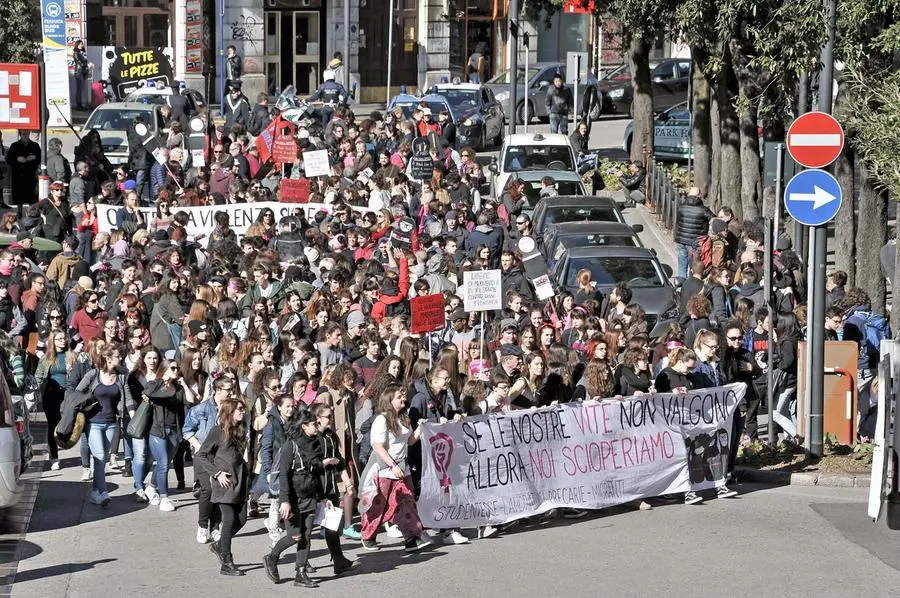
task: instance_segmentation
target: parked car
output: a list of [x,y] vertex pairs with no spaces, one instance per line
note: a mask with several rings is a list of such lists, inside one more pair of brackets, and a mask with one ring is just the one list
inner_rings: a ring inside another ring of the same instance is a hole
[[527,170],[516,173],[516,177],[525,184],[525,195],[528,205],[525,212],[531,214],[540,200],[541,180],[546,176],[551,176],[555,181],[558,195],[577,195],[584,196],[589,195],[582,179],[576,172],[552,170]]
[[675,287],[669,279],[671,269],[661,264],[655,255],[647,248],[639,247],[601,246],[573,247],[566,250],[550,272],[558,287],[574,293],[578,289],[577,274],[580,269],[587,269],[598,290],[606,294],[617,284],[623,282],[628,284],[633,294],[633,301],[639,304],[646,310],[648,329],[652,336],[656,327],[656,333],[665,323],[678,318],[678,312]]
[[409,94],[400,94],[390,99],[388,106],[388,111],[392,111],[398,107],[402,110],[404,117],[408,119],[412,117],[412,113],[417,107],[426,106],[430,109],[435,120],[440,112],[446,109],[451,113],[451,117],[455,116],[452,108],[446,98],[437,94],[428,94],[424,96],[417,96]]
[[621,211],[622,205],[608,197],[594,196],[558,196],[541,200],[535,209],[532,219],[533,233],[536,242],[540,245],[543,241],[543,236],[549,227],[554,224],[569,222],[611,222],[626,223]]
[[[687,102],[683,102],[656,114],[654,124],[654,133],[653,156],[658,159],[673,160],[685,160],[692,154],[691,133],[691,117]],[[628,123],[624,132],[623,149],[630,155],[634,125],[633,121]]]
[[[651,68],[651,75],[654,110],[662,111],[687,100],[691,68],[691,58],[673,58],[663,60]],[[610,110],[614,113],[633,116],[632,106],[633,92],[630,73],[625,77],[622,72],[613,72],[609,77],[598,84],[598,91],[603,97],[604,110]]]
[[[502,103],[506,117],[515,116],[517,123],[521,124],[525,123],[525,99],[526,77],[528,89],[528,112],[529,120],[548,118],[545,103],[546,95],[556,73],[559,73],[566,79],[566,64],[558,62],[548,62],[530,65],[527,74],[522,66],[517,71],[517,99],[515,107],[511,106],[509,94],[510,82],[510,72],[507,68],[489,81],[484,85],[492,90],[497,100]],[[578,102],[579,106],[588,87],[596,84],[596,80],[591,77],[587,77],[584,82],[580,82],[578,86]],[[599,118],[602,108],[598,103],[592,111],[590,116],[593,120]]]
[[616,222],[568,222],[555,224],[548,227],[543,236],[541,250],[551,270],[555,264],[569,248],[576,247],[604,246],[644,247],[637,234],[643,231],[643,226],[639,224],[631,226]]
[[530,171],[539,171],[547,175],[547,171],[576,172],[576,161],[574,151],[567,136],[560,134],[549,134],[536,133],[532,134],[514,134],[506,137],[499,153],[499,163],[491,165],[491,169],[495,195],[500,196],[510,176]]
[[83,127],[83,131],[95,130],[99,133],[105,155],[113,165],[122,164],[127,164],[129,152],[128,147],[127,132],[132,126],[135,117],[139,115],[143,117],[145,122],[152,134],[157,136],[164,147],[165,136],[164,129],[165,125],[158,104],[135,102],[113,102],[100,105],[93,111]]
[[470,83],[456,83],[452,84],[437,84],[432,90],[446,99],[450,106],[457,129],[457,141],[460,148],[470,146],[479,151],[487,147],[489,141],[496,146],[502,145],[504,133],[504,115],[503,106],[496,99],[492,90],[480,84]]
[[33,440],[29,423],[28,410],[21,395],[13,396],[4,375],[0,377],[0,508],[7,508],[16,504],[21,498],[24,492],[24,485],[21,478],[30,464],[33,454]]

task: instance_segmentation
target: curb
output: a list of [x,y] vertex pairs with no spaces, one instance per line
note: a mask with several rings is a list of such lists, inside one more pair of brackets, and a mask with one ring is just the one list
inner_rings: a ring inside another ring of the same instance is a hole
[[837,487],[849,488],[854,487],[869,487],[871,480],[871,474],[835,474],[815,472],[794,472],[763,470],[745,467],[736,467],[736,473],[741,482],[747,482],[777,485],[814,486]]

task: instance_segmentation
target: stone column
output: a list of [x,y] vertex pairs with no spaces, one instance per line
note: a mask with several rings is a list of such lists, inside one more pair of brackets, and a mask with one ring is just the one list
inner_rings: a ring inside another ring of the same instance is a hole
[[[344,20],[344,4],[345,0],[334,0],[328,3],[328,22],[325,48],[327,53],[323,58],[326,66],[336,51],[345,52],[344,31],[345,27]],[[349,70],[350,76],[350,85],[359,85],[359,0],[350,0],[350,56],[344,56],[344,68]],[[342,79],[341,84],[346,84]]]
[[[224,47],[218,48],[215,54],[216,66],[219,60],[219,50],[224,55],[226,47],[234,45],[243,62],[242,89],[252,106],[256,99],[257,94],[266,90],[263,58],[265,50],[264,41],[264,13],[262,0],[223,0],[225,4],[224,31]],[[224,77],[224,73],[217,73],[218,78]],[[214,18],[218,18],[218,12]]]

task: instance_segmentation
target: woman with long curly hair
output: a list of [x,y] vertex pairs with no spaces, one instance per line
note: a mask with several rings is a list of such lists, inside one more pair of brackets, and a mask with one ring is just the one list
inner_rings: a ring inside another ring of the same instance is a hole
[[587,363],[584,374],[576,386],[572,401],[597,400],[614,396],[614,388],[613,373],[610,367],[606,362],[597,359],[593,359]]

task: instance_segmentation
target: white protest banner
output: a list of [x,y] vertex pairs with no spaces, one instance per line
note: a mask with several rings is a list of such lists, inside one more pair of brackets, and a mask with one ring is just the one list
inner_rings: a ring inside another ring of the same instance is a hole
[[708,488],[723,484],[728,462],[733,416],[747,389],[743,383],[682,394],[641,395],[621,400],[592,401],[475,417],[459,423],[426,424],[421,436],[423,472],[417,510],[426,528],[460,528],[502,524],[557,508],[599,509],[639,499]]
[[316,150],[314,151],[307,151],[303,152],[303,159],[304,175],[308,178],[320,176],[331,176],[331,167],[329,163],[328,154],[327,150]]
[[[229,215],[231,229],[239,236],[243,235],[264,209],[274,210],[276,222],[283,217],[292,215],[295,210],[303,210],[310,222],[318,211],[331,212],[331,204],[309,203],[257,202],[193,207],[176,207],[172,213],[183,212],[188,213],[189,219],[186,229],[188,235],[210,234],[215,226],[213,217],[216,212],[223,211]],[[121,207],[104,204],[97,204],[97,211],[99,218],[99,231],[108,233],[116,228],[116,214]],[[156,208],[143,206],[140,210],[149,226],[156,218]]]
[[495,270],[467,271],[463,273],[464,297],[464,308],[465,312],[500,310],[503,306],[501,275],[501,270]]

